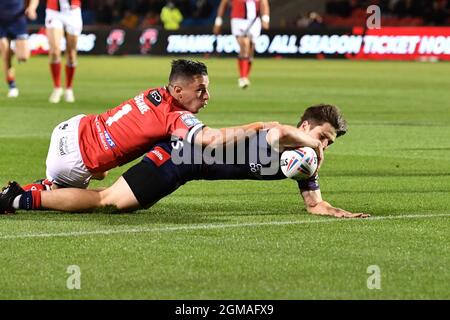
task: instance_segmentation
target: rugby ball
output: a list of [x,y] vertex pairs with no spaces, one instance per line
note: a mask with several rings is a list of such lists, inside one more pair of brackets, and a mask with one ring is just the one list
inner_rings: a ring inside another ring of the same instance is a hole
[[310,178],[317,170],[318,162],[318,158],[316,152],[312,148],[308,147],[302,147],[297,149],[284,151],[281,156],[280,161],[281,170],[286,177],[296,180],[302,180]]

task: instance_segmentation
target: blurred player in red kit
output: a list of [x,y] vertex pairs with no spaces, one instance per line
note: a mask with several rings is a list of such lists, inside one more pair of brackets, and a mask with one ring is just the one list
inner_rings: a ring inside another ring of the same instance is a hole
[[[66,102],[73,103],[75,99],[72,87],[75,72],[77,63],[77,46],[78,38],[82,30],[81,0],[47,0],[45,24],[49,43],[49,57],[50,69],[54,87],[53,91],[50,96],[49,102],[54,103],[59,103],[63,95]],[[61,84],[61,41],[65,34],[66,44],[66,59],[65,72],[66,76],[65,91],[63,91]]]
[[221,27],[223,23],[223,18],[227,5],[231,3],[231,33],[236,36],[240,50],[238,57],[239,76],[238,83],[240,88],[247,88],[250,84],[249,77],[254,56],[254,52],[255,42],[261,32],[261,27],[266,30],[269,28],[270,16],[269,0],[221,0],[218,9],[213,31],[216,35],[220,33]]

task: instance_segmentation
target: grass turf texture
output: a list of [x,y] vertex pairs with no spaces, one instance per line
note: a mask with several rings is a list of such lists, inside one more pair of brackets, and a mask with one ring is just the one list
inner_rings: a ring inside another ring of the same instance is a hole
[[[235,59],[209,59],[211,102],[198,116],[209,126],[220,127],[261,120],[274,120],[294,125],[305,107],[321,102],[333,103],[341,106],[349,122],[350,131],[327,151],[321,174],[322,197],[335,205],[356,212],[368,212],[377,218],[366,220],[342,220],[308,215],[299,199],[295,182],[287,180],[272,182],[241,181],[191,182],[150,209],[131,214],[115,215],[105,211],[92,214],[64,214],[52,212],[21,212],[17,215],[0,217],[0,298],[5,299],[117,299],[450,299],[449,245],[450,223],[449,201],[450,135],[450,63],[320,61],[260,59],[255,60],[251,87],[243,92],[237,88]],[[20,99],[7,99],[5,85],[0,90],[0,180],[4,185],[10,178],[25,183],[44,176],[45,160],[50,134],[56,124],[76,114],[103,112],[148,87],[165,84],[169,71],[169,58],[138,58],[80,57],[75,83],[76,104],[50,105],[47,101],[51,86],[46,57],[38,57],[17,68]],[[67,290],[66,285],[68,265],[78,265],[81,269],[81,290]],[[369,265],[379,265],[381,272],[381,290],[368,290]],[[106,180],[92,186],[109,186],[128,166],[112,170]]]

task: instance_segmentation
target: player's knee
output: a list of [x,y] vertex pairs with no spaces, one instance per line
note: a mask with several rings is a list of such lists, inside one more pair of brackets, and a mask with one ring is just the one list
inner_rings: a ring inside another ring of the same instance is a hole
[[17,60],[20,62],[25,62],[29,59],[30,55],[26,53],[25,54],[19,55],[17,55]]
[[98,206],[101,207],[115,206],[114,205],[114,200],[111,196],[111,192],[110,192],[109,188],[99,192]]
[[56,50],[50,50],[49,53],[50,62],[52,63],[56,63],[60,61],[61,57],[61,52]]
[[99,193],[100,197],[99,200],[98,207],[103,208],[109,208],[115,212],[129,212],[135,210],[134,206],[130,204],[126,199],[126,195],[123,197],[118,194],[114,189],[111,187]]
[[70,50],[69,50],[67,54],[67,61],[72,64],[75,64],[77,59],[77,51],[74,49]]

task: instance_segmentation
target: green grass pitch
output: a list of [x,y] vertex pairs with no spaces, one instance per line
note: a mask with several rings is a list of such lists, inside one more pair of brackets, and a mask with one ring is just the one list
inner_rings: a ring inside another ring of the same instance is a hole
[[[349,132],[327,151],[320,181],[323,197],[334,205],[351,211],[372,213],[372,218],[365,220],[343,220],[308,215],[299,197],[295,182],[287,180],[272,182],[242,181],[191,182],[150,209],[122,215],[99,212],[92,214],[64,214],[53,212],[21,212],[16,215],[0,216],[0,299],[450,299],[450,291],[450,63],[325,61],[257,58],[254,64],[251,87],[244,91],[238,89],[235,59],[205,59],[209,67],[211,100],[207,108],[199,113],[199,118],[211,127],[221,127],[262,120],[273,120],[295,125],[301,112],[309,105],[324,102],[340,105],[349,122]],[[17,67],[17,82],[22,94],[18,100],[6,99],[6,84],[0,87],[0,180],[4,185],[10,178],[25,183],[44,176],[46,153],[52,128],[59,122],[79,113],[98,113],[115,106],[146,88],[166,84],[170,58],[104,57],[81,56],[75,82],[76,104],[50,105],[47,101],[51,85],[46,57],[37,57]],[[81,289],[69,290],[66,285],[69,275],[66,268],[76,264],[81,270]],[[372,274],[368,271],[373,264],[379,267],[382,288],[368,289]],[[111,170],[107,180],[92,186],[109,186],[128,166]]]

